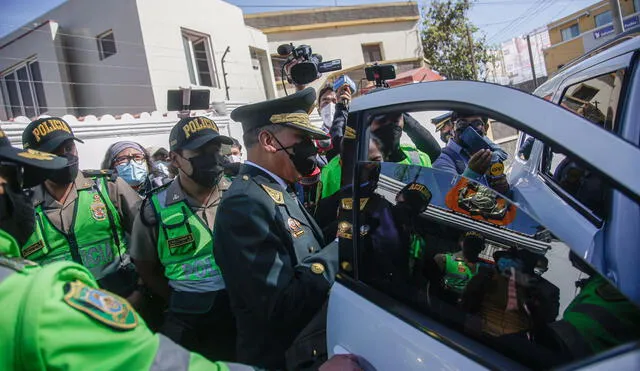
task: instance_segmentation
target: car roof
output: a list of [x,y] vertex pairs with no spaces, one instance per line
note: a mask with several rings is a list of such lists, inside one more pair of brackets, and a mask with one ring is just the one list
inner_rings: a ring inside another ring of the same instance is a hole
[[[583,160],[607,178],[622,191],[635,200],[640,200],[640,173],[630,172],[625,169],[635,168],[640,157],[640,149],[598,126],[592,125],[582,117],[559,106],[525,92],[496,84],[474,81],[462,81],[449,80],[412,84],[384,90],[356,98],[351,102],[350,119],[352,114],[357,118],[362,111],[370,111],[374,114],[386,113],[400,110],[407,112],[411,111],[472,109],[501,122],[508,122],[513,127],[535,137],[567,154]],[[587,140],[598,137],[598,141]],[[535,117],[535,125],[531,123]],[[618,166],[610,166],[614,162]]]
[[534,95],[541,96],[547,93],[553,93],[557,90],[557,86],[569,76],[573,75],[578,72],[608,60],[640,49],[640,27],[635,27],[618,36],[614,39],[605,44],[586,53],[575,60],[570,62],[556,74],[534,91]]

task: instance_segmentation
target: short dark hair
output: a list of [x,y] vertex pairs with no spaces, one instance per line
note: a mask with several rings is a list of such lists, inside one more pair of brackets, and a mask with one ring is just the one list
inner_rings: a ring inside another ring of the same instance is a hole
[[243,134],[243,140],[245,145],[247,149],[252,148],[259,143],[258,138],[259,134],[263,131],[268,131],[274,134],[279,132],[286,127],[282,125],[270,124],[269,125],[261,126],[253,128]]
[[327,85],[325,86],[319,90],[318,97],[318,101],[317,103],[319,107],[322,97],[328,92],[334,92],[333,86]]
[[242,150],[242,146],[237,139],[233,138],[231,138],[233,142],[233,145],[232,143],[231,147],[235,147],[240,149],[241,150]]

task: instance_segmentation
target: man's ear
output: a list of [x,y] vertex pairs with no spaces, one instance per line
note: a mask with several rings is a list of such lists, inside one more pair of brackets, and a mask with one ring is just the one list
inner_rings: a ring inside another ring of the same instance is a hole
[[179,160],[180,155],[177,153],[173,151],[172,150],[169,154],[170,164],[179,169],[179,168],[181,168],[178,158]]
[[258,135],[258,140],[261,146],[265,151],[269,153],[276,153],[279,147],[280,146],[276,147],[277,143],[271,133],[265,130],[262,130]]

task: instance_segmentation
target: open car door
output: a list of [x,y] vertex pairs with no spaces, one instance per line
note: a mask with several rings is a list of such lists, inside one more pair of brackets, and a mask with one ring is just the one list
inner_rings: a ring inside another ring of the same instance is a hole
[[[340,272],[330,294],[327,331],[329,353],[353,353],[363,357],[367,369],[505,369],[597,366],[623,369],[636,368],[640,359],[636,344],[640,336],[640,294],[636,286],[638,273],[613,283],[607,271],[626,264],[591,264],[592,246],[577,246],[569,236],[577,231],[552,219],[547,226],[544,219],[482,183],[451,173],[417,165],[369,161],[371,148],[375,146],[368,131],[372,119],[387,114],[469,109],[531,135],[568,154],[602,178],[620,196],[637,206],[640,199],[640,173],[628,171],[640,157],[640,149],[588,123],[581,117],[534,96],[510,88],[477,82],[446,81],[411,85],[377,92],[354,100],[345,134],[339,216],[337,230],[340,246]],[[640,251],[627,258],[640,264]]]

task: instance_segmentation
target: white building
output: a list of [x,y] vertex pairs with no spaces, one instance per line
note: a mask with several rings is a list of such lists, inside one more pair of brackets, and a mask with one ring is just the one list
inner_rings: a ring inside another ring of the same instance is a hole
[[[341,59],[343,70],[348,70],[373,62],[391,62],[397,64],[398,72],[423,66],[423,52],[418,25],[420,17],[417,2],[403,2],[368,4],[353,6],[330,7],[311,9],[251,14],[244,15],[246,24],[261,30],[267,37],[279,94],[282,94],[281,67],[285,59],[277,54],[278,45],[293,43],[295,47],[302,44],[310,45],[314,52],[322,55],[324,61]],[[321,79],[316,85],[325,81]]]
[[[518,84],[533,79],[530,59],[526,37],[516,37],[504,42],[500,43],[500,49],[494,51],[495,62],[488,69],[487,80],[504,85]],[[550,44],[549,34],[546,28],[533,30],[530,34],[530,39],[535,72],[537,78],[547,75],[543,53],[543,49],[548,47]]]
[[0,120],[18,116],[57,115],[97,115],[160,110],[166,112],[167,90],[190,87],[211,89],[211,101],[228,100],[250,102],[276,97],[267,37],[257,29],[246,26],[240,8],[220,0],[69,0],[0,40]]

